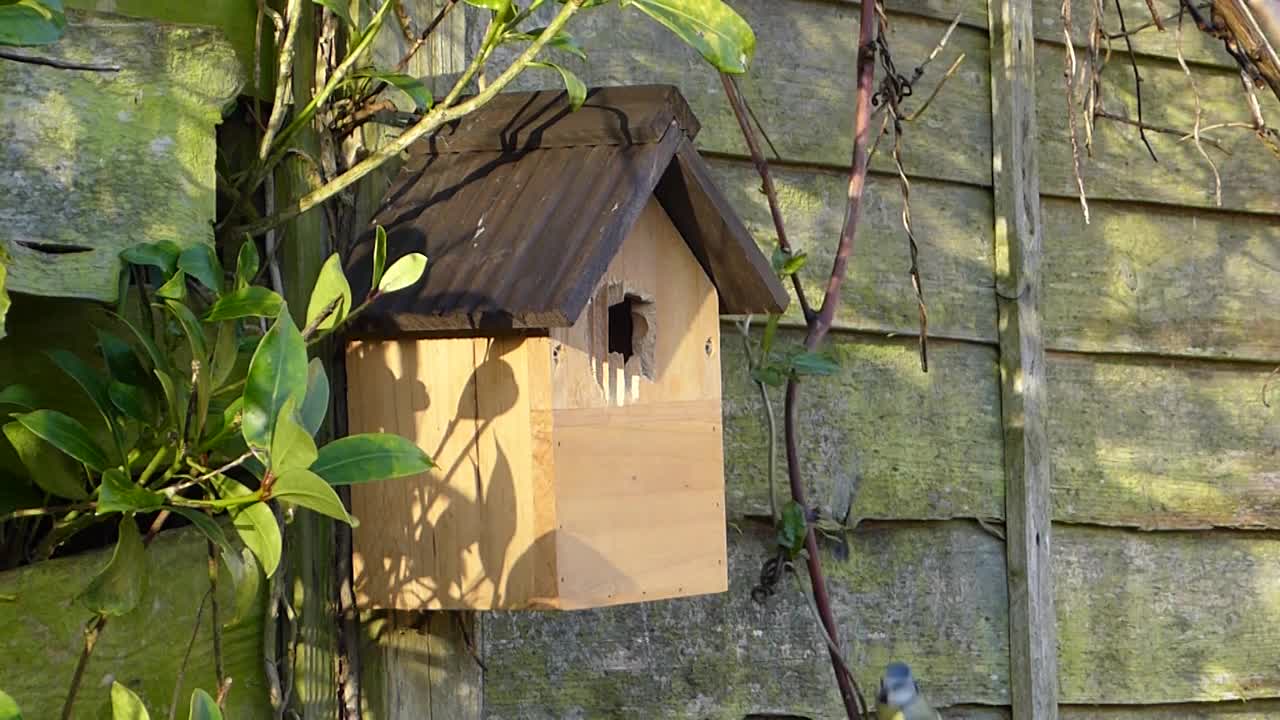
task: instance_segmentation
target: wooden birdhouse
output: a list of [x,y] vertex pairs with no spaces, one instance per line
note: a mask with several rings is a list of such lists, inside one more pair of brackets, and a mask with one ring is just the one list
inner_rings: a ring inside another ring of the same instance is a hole
[[[571,112],[563,92],[509,94],[415,146],[373,221],[388,232],[388,264],[411,251],[429,256],[428,270],[418,287],[377,299],[360,318],[347,351],[349,432],[387,431],[407,436],[431,454],[438,467],[426,476],[353,487],[353,512],[362,521],[353,538],[358,601],[365,608],[428,609],[585,608],[727,590],[719,334],[719,315],[780,312],[788,300],[770,266],[715,185],[691,141],[699,126],[679,92],[671,86],[595,89],[581,109]],[[352,253],[348,276],[369,278],[374,244],[366,239]]]

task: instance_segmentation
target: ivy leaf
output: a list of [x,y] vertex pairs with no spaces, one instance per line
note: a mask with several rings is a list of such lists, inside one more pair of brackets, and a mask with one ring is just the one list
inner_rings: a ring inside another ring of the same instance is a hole
[[320,476],[308,469],[298,468],[286,472],[275,479],[270,495],[276,499],[290,502],[355,526],[355,521],[347,512],[339,497],[330,485]]
[[[282,540],[279,527],[274,514],[266,502],[256,502],[241,506],[231,511],[233,526],[241,540],[257,559],[266,577],[270,578],[278,567],[281,557]],[[217,476],[211,480],[222,498],[242,497],[252,492],[236,481],[224,476]]]
[[157,408],[150,392],[138,386],[112,380],[108,387],[108,393],[113,406],[126,417],[148,425],[154,424],[157,414]]
[[355,28],[356,26],[350,14],[346,0],[312,0],[315,4],[323,6],[333,12],[335,16],[341,20],[347,28]]
[[779,246],[774,249],[772,260],[772,264],[775,271],[780,277],[789,277],[799,271],[807,262],[808,258],[806,252],[792,253],[788,253]]
[[32,46],[50,44],[56,42],[62,37],[66,22],[61,0],[12,0],[0,4],[0,45]]
[[419,253],[410,253],[395,261],[381,278],[377,286],[379,293],[391,293],[411,286],[420,279],[426,267],[427,257]]
[[18,422],[10,422],[3,426],[3,433],[13,447],[30,478],[39,488],[55,496],[72,500],[83,500],[88,498],[82,468],[69,457]]
[[433,104],[433,96],[428,87],[419,79],[406,74],[380,70],[376,68],[362,68],[352,74],[356,77],[364,77],[378,80],[394,87],[407,94],[414,103],[417,110],[421,112],[430,109]]
[[112,720],[150,720],[149,713],[140,698],[126,686],[117,681],[112,682],[111,693]]
[[258,272],[260,265],[260,261],[255,242],[247,237],[241,245],[237,255],[236,272],[236,290],[242,289],[251,285]]
[[572,110],[578,110],[586,100],[586,88],[584,83],[570,70],[556,63],[539,61],[529,63],[529,67],[538,67],[555,70],[560,73],[566,88]]
[[133,348],[129,343],[114,335],[97,329],[98,344],[110,375],[115,379],[127,384],[140,386],[148,383],[151,376],[143,366]]
[[181,252],[176,266],[217,295],[221,295],[223,288],[223,268],[212,245],[201,242],[187,248]]
[[159,288],[155,292],[156,297],[167,300],[183,301],[186,297],[186,275],[184,271],[178,270]]
[[[189,712],[189,720],[223,720],[223,716],[214,699],[205,691],[201,689],[195,689],[192,694]],[[390,2],[394,0],[386,0]]]
[[92,612],[107,616],[121,616],[135,609],[147,588],[147,570],[144,547],[136,523],[131,515],[125,514],[120,520],[118,537],[115,549],[109,562],[92,580],[79,599]]
[[313,358],[308,365],[308,380],[306,394],[300,412],[302,424],[313,437],[318,432],[328,411],[330,388],[327,376],[322,363],[319,358]]
[[814,352],[800,352],[790,357],[790,368],[798,375],[830,376],[839,370],[839,363],[828,355]]
[[387,247],[387,235],[384,227],[378,224],[375,228],[375,238],[373,256],[373,263],[372,280],[369,288],[378,288],[384,273],[386,265]]
[[295,418],[295,400],[291,397],[283,406],[275,422],[275,429],[270,452],[270,469],[273,475],[281,476],[293,470],[309,468],[315,461],[318,455],[315,443],[311,435]]
[[620,0],[623,7],[632,6],[666,27],[720,71],[733,74],[745,73],[754,53],[756,40],[753,31],[743,18],[721,0]]
[[344,437],[329,443],[320,448],[317,459],[309,468],[331,485],[349,485],[419,474],[427,471],[434,467],[433,461],[422,449],[403,437],[386,433],[367,433]]
[[321,268],[311,295],[306,318],[306,326],[311,327],[335,298],[340,298],[338,303],[327,316],[316,325],[316,330],[327,330],[342,322],[351,308],[352,296],[351,289],[340,264],[339,255],[335,252],[326,261]]
[[28,410],[33,410],[39,407],[40,402],[34,391],[30,387],[19,384],[13,384],[0,389],[0,405],[7,405],[14,406]]
[[780,523],[777,534],[777,544],[788,551],[791,557],[795,557],[803,548],[805,544],[807,531],[806,515],[804,509],[792,499],[784,506]]
[[110,464],[106,455],[92,438],[88,430],[77,420],[57,411],[42,409],[16,416],[18,421],[26,428],[58,449],[84,464],[94,471],[101,472]]
[[121,252],[121,257],[124,261],[135,265],[156,267],[162,272],[164,277],[168,278],[176,271],[182,250],[176,243],[166,240],[162,240],[152,243],[140,243],[127,248]]
[[99,497],[95,514],[103,515],[115,512],[131,512],[155,510],[164,504],[165,496],[142,487],[118,468],[112,468],[103,473],[98,493]]
[[303,398],[307,385],[307,363],[306,342],[283,305],[274,324],[263,337],[250,362],[243,397],[242,433],[249,448],[265,462],[265,455],[271,447],[275,421],[287,400]]
[[224,295],[215,302],[203,318],[207,323],[249,317],[276,317],[284,303],[280,295],[269,289],[261,286],[248,286]]
[[5,692],[0,691],[0,720],[23,720],[23,716],[19,707],[14,699]]

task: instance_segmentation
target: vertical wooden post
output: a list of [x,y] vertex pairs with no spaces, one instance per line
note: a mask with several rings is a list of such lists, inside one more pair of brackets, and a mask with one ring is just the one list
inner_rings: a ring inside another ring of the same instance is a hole
[[1045,359],[1039,311],[1042,226],[1038,180],[1033,0],[989,0],[993,145],[993,175],[996,276],[1005,457],[1008,596],[1009,600],[1010,694],[1013,720],[1056,720],[1058,688],[1056,634],[1051,557],[1050,467],[1045,426]]

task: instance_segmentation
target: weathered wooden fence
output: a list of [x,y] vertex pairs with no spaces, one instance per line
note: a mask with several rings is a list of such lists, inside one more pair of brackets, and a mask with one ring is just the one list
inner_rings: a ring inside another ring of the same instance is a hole
[[[1046,702],[1073,720],[1265,719],[1280,716],[1280,477],[1274,468],[1280,437],[1262,388],[1280,355],[1280,333],[1271,321],[1280,307],[1280,164],[1243,130],[1219,133],[1223,207],[1214,206],[1212,173],[1192,144],[1168,134],[1150,134],[1160,164],[1151,163],[1132,126],[1099,120],[1086,172],[1092,222],[1084,224],[1071,170],[1060,7],[1047,0],[899,0],[888,4],[896,64],[908,70],[929,52],[957,12],[961,24],[923,82],[927,88],[960,51],[966,60],[923,117],[907,126],[905,156],[931,326],[930,373],[919,370],[914,307],[896,176],[882,145],[832,347],[842,361],[840,374],[804,384],[802,457],[815,500],[833,505],[852,486],[854,520],[847,559],[824,556],[848,654],[865,689],[890,659],[907,659],[948,718],[1047,717]],[[833,718],[841,712],[822,642],[802,596],[789,586],[763,605],[750,600],[760,564],[770,551],[766,424],[735,330],[726,324],[723,344],[731,590],[723,595],[578,613],[402,614],[364,618],[363,691],[369,718]],[[857,4],[835,0],[732,0],[758,32],[758,56],[742,87],[781,155],[776,177],[793,241],[812,256],[804,279],[816,289],[839,231],[849,153]],[[592,57],[587,65],[565,58],[590,84],[661,82],[678,84],[705,127],[698,139],[726,192],[763,245],[772,243],[773,227],[717,76],[653,23],[620,24],[616,7],[586,13],[573,31]],[[41,643],[1,642],[0,688],[28,678],[54,708],[71,661],[56,643],[78,643],[76,622],[0,603],[2,625],[35,624]],[[1148,124],[1190,129],[1195,109],[1171,31],[1135,35]],[[147,662],[128,671],[142,676],[178,656],[202,591],[200,563],[138,617],[119,623],[147,638]],[[1232,62],[1215,44],[1188,27],[1183,44],[1211,123],[1249,120]],[[300,664],[310,717],[331,712],[333,636],[323,594],[306,621]],[[256,645],[262,620],[251,616],[229,636],[236,717],[259,717],[266,703]],[[421,72],[450,72],[477,43],[481,17],[468,15],[451,33]],[[1117,54],[1106,68],[1108,110],[1133,117],[1136,111],[1128,62]],[[122,638],[100,649],[95,684],[134,653]],[[244,56],[244,8],[223,2],[230,21],[215,18]],[[299,560],[303,582],[323,586],[326,546]],[[180,535],[158,544],[162,553],[200,552]],[[1132,26],[1146,18],[1144,2],[1121,0]],[[523,88],[555,85],[556,76],[529,74]],[[19,574],[0,583],[0,594],[22,588]],[[1076,32],[1083,38],[1087,7],[1077,7]],[[194,655],[207,665],[207,637],[201,636]],[[156,682],[146,693],[167,699],[170,686]],[[63,561],[63,578],[82,572],[74,559]],[[469,639],[488,668],[482,671],[469,653]],[[11,348],[0,363],[21,361]]]

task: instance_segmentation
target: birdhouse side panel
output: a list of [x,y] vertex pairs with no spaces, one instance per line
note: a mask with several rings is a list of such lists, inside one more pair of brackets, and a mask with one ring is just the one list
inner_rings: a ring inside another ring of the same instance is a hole
[[[535,498],[537,488],[548,483],[535,477],[552,469],[535,461],[535,454],[548,458],[549,431],[533,431],[532,401],[538,382],[531,378],[530,348],[520,339],[467,338],[463,339],[400,340],[352,345],[348,352],[349,432],[393,432],[414,441],[431,455],[437,466],[425,475],[352,487],[353,512],[363,523],[352,534],[358,603],[364,608],[425,609],[488,609],[549,605],[555,559],[545,527],[551,522]],[[541,394],[548,394],[544,375]]]
[[718,299],[714,287],[660,204],[652,197],[609,267],[579,320],[571,327],[551,330],[553,399],[556,410],[691,401],[721,397]]

